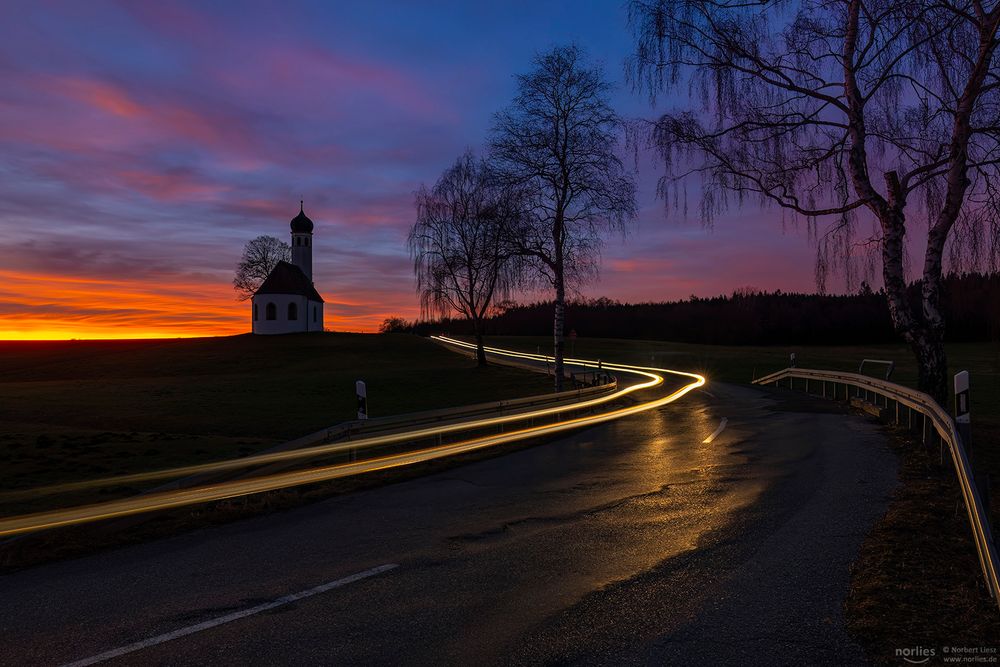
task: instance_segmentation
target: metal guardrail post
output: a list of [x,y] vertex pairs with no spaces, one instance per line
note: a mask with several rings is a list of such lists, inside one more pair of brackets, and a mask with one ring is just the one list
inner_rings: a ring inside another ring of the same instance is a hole
[[888,381],[894,370],[894,361],[890,360],[867,359],[863,359],[859,366],[858,373],[859,375],[863,375],[863,368],[866,363],[875,364],[887,365],[887,368],[884,379]]

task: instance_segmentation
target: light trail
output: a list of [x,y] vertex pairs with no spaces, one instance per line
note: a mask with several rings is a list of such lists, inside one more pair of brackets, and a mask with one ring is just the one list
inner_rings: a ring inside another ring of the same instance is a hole
[[[403,442],[435,437],[466,430],[496,426],[512,422],[548,416],[562,412],[599,406],[637,391],[658,386],[664,379],[647,369],[615,368],[604,364],[603,369],[620,370],[648,377],[647,381],[623,387],[607,395],[575,403],[452,424],[435,426],[397,433],[280,452],[254,455],[235,459],[116,476],[0,493],[0,500],[7,501],[116,485],[139,483],[241,469],[256,466],[314,458],[320,456],[360,450]],[[487,348],[499,356],[521,357],[520,353],[494,348]],[[470,347],[466,342],[440,337],[432,337],[446,343],[460,347]],[[541,355],[530,355],[531,360],[545,361]],[[576,360],[580,366],[590,362]]]
[[[13,535],[266,492],[415,464],[479,450],[497,445],[556,434],[579,428],[603,423],[663,406],[673,402],[707,382],[702,375],[678,371],[568,358],[567,363],[613,371],[634,373],[650,379],[617,391],[611,395],[568,405],[557,406],[504,417],[486,418],[458,424],[378,437],[330,446],[322,446],[303,451],[284,452],[258,456],[250,465],[303,458],[358,447],[417,439],[441,433],[475,429],[581,409],[602,404],[633,392],[658,386],[664,382],[661,373],[683,376],[693,380],[663,397],[610,411],[424,449],[359,461],[229,481],[192,488],[152,493],[101,503],[0,519],[0,536]],[[487,348],[492,354],[546,362],[550,357],[495,348]],[[244,467],[249,458],[204,465],[229,467],[197,467],[199,472]],[[142,480],[154,475],[191,469],[189,468],[138,474]],[[450,338],[434,337],[449,344],[465,347],[470,345]],[[125,477],[110,478],[120,483]]]

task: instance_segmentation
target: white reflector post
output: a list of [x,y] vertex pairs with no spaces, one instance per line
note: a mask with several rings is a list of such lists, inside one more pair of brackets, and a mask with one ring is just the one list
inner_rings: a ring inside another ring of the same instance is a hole
[[972,454],[971,422],[970,417],[970,377],[968,371],[961,371],[954,376],[954,385],[955,397],[954,402],[956,427],[968,456],[971,458]]
[[357,405],[357,418],[360,420],[364,420],[368,418],[366,383],[359,379],[356,383]]
[[968,371],[961,371],[954,376],[955,406],[955,414],[956,422],[968,424],[970,420],[969,392],[970,384],[969,375]]

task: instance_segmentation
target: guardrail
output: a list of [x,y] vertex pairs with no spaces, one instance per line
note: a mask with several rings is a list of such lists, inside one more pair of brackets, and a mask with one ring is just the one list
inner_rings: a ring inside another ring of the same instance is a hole
[[[702,377],[669,370],[696,380],[664,397],[605,412],[597,410],[635,392],[661,385],[663,377],[637,367],[607,364],[605,371],[631,373],[647,379],[620,388],[616,377],[608,374],[609,384],[504,401],[421,413],[425,425],[403,422],[404,417],[412,422],[414,415],[386,418],[372,427],[382,433],[365,433],[363,438],[308,446],[314,436],[325,441],[334,436],[330,428],[285,444],[286,451],[271,451],[242,458],[9,492],[0,495],[10,500],[23,495],[51,494],[123,484],[134,484],[167,479],[178,480],[143,494],[110,501],[19,516],[0,516],[0,536],[11,536],[52,528],[259,493],[422,462],[598,423],[670,402],[705,383]],[[273,472],[295,463],[312,462],[313,467],[280,473]],[[222,481],[216,475],[231,477],[234,472],[252,470],[252,474]],[[358,461],[358,452],[368,452],[369,457]],[[469,415],[470,409],[487,415]],[[505,352],[515,357],[521,353]]]
[[[486,416],[510,417],[542,407],[565,407],[566,412],[574,411],[574,403],[615,393],[618,387],[617,378],[611,376],[606,384],[558,392],[450,408],[401,414],[363,420],[350,420],[294,440],[278,444],[261,452],[257,456],[297,450],[302,450],[321,445],[337,443],[349,443],[359,438],[363,439],[379,435],[389,435],[420,427],[455,424]],[[221,474],[200,474],[177,480],[150,490],[154,492],[200,485],[232,477],[232,471],[226,471]],[[247,474],[270,474],[302,462],[301,460],[293,460],[280,463],[275,463]],[[348,455],[353,461],[357,452],[348,449]],[[438,435],[437,444],[443,444],[443,440]],[[242,467],[250,467],[252,462]]]
[[[175,468],[3,493],[0,497],[12,498],[24,495],[54,494],[82,489],[159,480],[173,480],[141,492],[145,495],[209,484],[247,474],[257,475],[270,473],[307,462],[313,458],[331,455],[346,455],[351,461],[356,460],[358,451],[370,446],[404,445],[408,442],[434,440],[437,445],[444,444],[443,434],[460,436],[474,429],[464,427],[466,422],[485,420],[503,429],[512,425],[523,415],[523,420],[534,425],[538,410],[552,411],[555,416],[589,408],[619,393],[617,376],[609,375],[607,384],[519,398],[361,420],[347,421],[274,446],[250,456],[202,464],[197,464]],[[540,369],[524,365],[536,372]]]
[[[314,446],[352,440],[380,434],[389,434],[418,427],[449,424],[489,415],[508,416],[534,408],[564,404],[570,409],[572,403],[617,392],[618,382],[616,376],[605,374],[605,382],[569,390],[462,406],[401,414],[375,418],[349,420],[293,440],[278,444],[259,453],[266,454],[306,449]],[[231,473],[221,475],[202,473],[176,480],[148,491],[152,492],[189,487],[231,477]],[[498,359],[491,362],[536,372],[545,373],[543,368],[503,359]],[[255,473],[273,472],[288,466],[276,464]],[[451,350],[464,354],[465,350],[448,345]]]
[[883,365],[887,366],[884,378],[885,380],[889,380],[895,368],[895,362],[891,360],[867,359],[863,359],[859,366],[858,373],[863,374],[865,364],[872,364]]
[[[496,357],[490,360],[490,364],[507,366],[544,374],[554,377],[554,359],[538,352],[535,356],[536,364],[523,363],[502,357]],[[572,360],[565,359],[564,378],[573,382],[574,386],[606,384],[610,379],[609,374],[598,369],[592,368],[588,370],[577,372],[570,370],[573,365]],[[442,337],[432,336],[430,340],[439,344],[451,351],[473,359],[477,357],[476,349],[470,342],[468,347],[461,347],[455,344],[463,341]],[[587,382],[587,376],[590,376],[591,380]],[[537,363],[544,363],[543,367]]]
[[976,485],[967,451],[955,422],[951,415],[928,394],[884,380],[853,373],[795,368],[788,368],[754,380],[755,384],[780,386],[781,381],[788,379],[788,387],[793,388],[796,379],[803,380],[808,394],[811,382],[820,382],[821,396],[839,399],[842,387],[844,400],[850,400],[851,387],[855,389],[855,398],[861,398],[863,392],[865,401],[881,407],[894,412],[895,423],[901,423],[903,410],[908,424],[912,429],[915,415],[920,415],[920,426],[923,442],[935,434],[948,446],[965,505],[977,552],[987,587],[995,602],[1000,606],[1000,561],[990,527],[989,516]]
[[364,435],[398,428],[440,423],[458,419],[464,419],[494,413],[499,415],[512,414],[524,409],[573,401],[614,392],[617,388],[617,379],[611,376],[607,383],[558,392],[451,408],[402,414],[364,420],[353,420],[327,429],[327,441],[332,441],[337,433],[344,432],[348,440],[355,435]]

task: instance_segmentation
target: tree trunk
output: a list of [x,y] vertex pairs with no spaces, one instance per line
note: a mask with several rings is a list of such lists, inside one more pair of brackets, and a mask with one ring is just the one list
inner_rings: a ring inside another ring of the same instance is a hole
[[484,346],[482,327],[481,323],[477,322],[474,325],[477,349],[476,353],[477,363],[478,367],[485,367],[488,365]]
[[911,344],[913,350],[918,362],[918,388],[932,396],[942,407],[948,408],[948,394],[947,361],[943,339],[927,331],[921,331]]
[[565,344],[564,337],[565,293],[564,277],[562,271],[558,271],[555,277],[555,290],[556,294],[554,312],[553,331],[555,366],[555,392],[563,391],[564,357],[564,348]]
[[947,407],[949,396],[946,353],[944,345],[945,321],[941,306],[942,278],[942,259],[947,233],[941,226],[936,225],[930,230],[921,285],[921,326],[918,339],[913,345],[919,364],[919,388],[934,397],[942,407]]
[[[938,312],[939,289],[934,285],[923,285],[922,318],[916,318],[908,296],[903,267],[903,254],[905,231],[905,218],[901,208],[897,206],[895,174],[890,172],[888,180],[890,195],[889,204],[881,221],[884,234],[882,244],[883,278],[888,308],[895,329],[910,346],[914,353],[918,366],[918,388],[930,395],[944,407],[948,406],[947,365],[943,339],[943,319],[928,316]],[[928,275],[925,267],[924,281],[934,281],[936,276]]]

